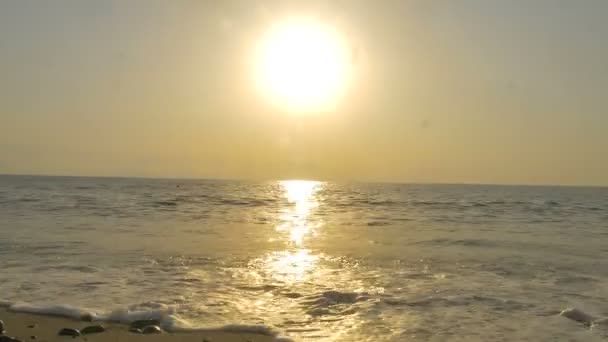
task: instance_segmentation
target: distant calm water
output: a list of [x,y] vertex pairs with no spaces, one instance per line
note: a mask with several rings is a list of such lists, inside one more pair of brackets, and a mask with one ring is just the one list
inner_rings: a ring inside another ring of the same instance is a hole
[[216,326],[234,323],[265,325],[295,339],[310,337],[320,341],[476,341],[603,340],[606,331],[588,327],[557,315],[560,309],[576,307],[596,317],[608,316],[608,188],[589,188],[370,184],[294,181],[257,183],[253,182],[0,176],[0,301],[17,309],[72,313],[89,310],[101,318],[123,319],[144,315],[163,316],[165,326],[177,328]]

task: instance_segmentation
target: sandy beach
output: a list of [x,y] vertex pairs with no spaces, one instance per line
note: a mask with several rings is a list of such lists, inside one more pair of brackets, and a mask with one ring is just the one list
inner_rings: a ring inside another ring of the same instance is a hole
[[197,342],[205,341],[212,342],[257,342],[276,341],[276,337],[259,334],[245,333],[235,333],[211,330],[198,332],[149,334],[145,335],[129,332],[128,325],[100,322],[89,322],[73,320],[65,318],[13,312],[5,309],[0,309],[0,320],[4,321],[5,335],[24,341],[38,341],[42,342],[67,341],[75,339],[69,336],[59,336],[58,333],[62,328],[82,329],[88,326],[100,324],[105,328],[104,332],[83,335],[77,338],[87,342],[104,341],[127,341],[166,342],[170,341]]

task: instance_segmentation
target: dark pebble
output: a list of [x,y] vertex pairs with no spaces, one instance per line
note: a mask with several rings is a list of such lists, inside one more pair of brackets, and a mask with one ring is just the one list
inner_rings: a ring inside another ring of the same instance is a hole
[[16,338],[7,336],[5,335],[0,335],[0,342],[22,342],[22,341]]
[[96,333],[100,333],[105,331],[105,329],[103,326],[99,325],[95,325],[91,326],[88,326],[80,330],[81,334],[85,335],[88,334]]
[[149,320],[139,320],[135,321],[130,324],[130,327],[140,329],[142,329],[148,326],[154,326],[152,325],[158,326],[160,325],[160,321],[158,320],[151,319]]
[[140,334],[142,333],[140,329],[134,327],[130,327],[128,331],[134,333]]
[[81,335],[80,331],[78,329],[66,328],[62,328],[58,333],[58,335],[63,336],[68,336],[77,337]]
[[28,325],[28,328],[36,328],[37,326],[37,324],[32,324]]
[[31,338],[29,339],[36,340],[37,338],[37,336],[33,335],[29,337]]
[[162,331],[160,327],[156,325],[151,325],[142,329],[142,334],[155,334],[162,333]]

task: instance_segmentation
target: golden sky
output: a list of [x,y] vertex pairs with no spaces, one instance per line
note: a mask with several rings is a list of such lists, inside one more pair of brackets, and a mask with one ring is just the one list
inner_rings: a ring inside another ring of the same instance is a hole
[[[128,1],[10,0],[0,2],[0,173],[166,177],[280,179],[295,178],[367,181],[608,185],[608,42],[608,2],[600,0],[566,1],[425,1],[188,1],[132,0]],[[330,109],[294,114],[260,94],[255,84],[255,47],[270,27],[291,17],[310,17],[337,34],[350,52],[348,88]]]

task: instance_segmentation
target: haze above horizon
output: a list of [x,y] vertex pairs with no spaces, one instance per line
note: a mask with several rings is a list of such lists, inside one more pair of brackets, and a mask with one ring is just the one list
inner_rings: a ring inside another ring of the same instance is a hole
[[10,0],[0,3],[0,147],[0,174],[39,174],[179,178],[354,180],[409,183],[608,185],[608,118],[605,91],[608,87],[607,2],[598,0],[570,1],[466,1],[444,3],[423,1],[385,1],[378,5],[367,1],[226,1],[222,2],[178,1],[56,1]]

